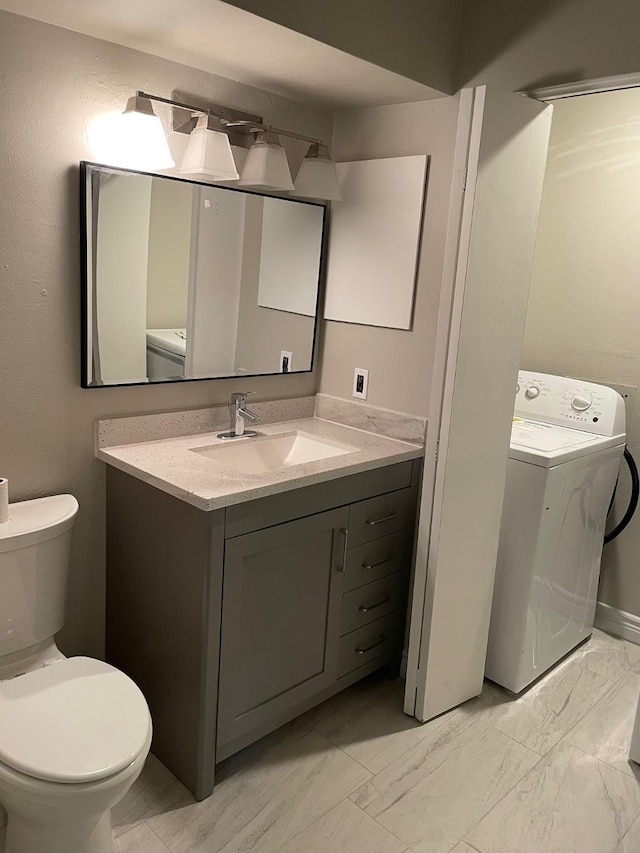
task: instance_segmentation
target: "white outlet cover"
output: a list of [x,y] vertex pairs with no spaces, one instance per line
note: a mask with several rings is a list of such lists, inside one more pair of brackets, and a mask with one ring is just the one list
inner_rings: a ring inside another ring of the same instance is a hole
[[[292,360],[293,356],[291,351],[281,351],[280,356],[280,371],[284,373],[285,372],[292,372]],[[283,371],[283,365],[284,359],[288,359],[288,367],[287,371]]]
[[[354,375],[352,396],[360,399],[367,400],[368,384],[369,373],[368,369],[356,368],[354,370]],[[358,387],[359,384],[358,379],[361,379],[361,391]]]

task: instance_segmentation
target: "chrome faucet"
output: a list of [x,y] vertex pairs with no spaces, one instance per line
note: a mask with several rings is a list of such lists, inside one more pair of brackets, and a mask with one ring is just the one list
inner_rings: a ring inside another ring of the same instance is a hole
[[253,430],[245,430],[245,422],[248,421],[255,423],[259,421],[259,417],[245,407],[245,403],[246,397],[257,393],[253,391],[240,393],[232,393],[229,405],[230,421],[230,431],[218,434],[218,438],[227,440],[231,439],[247,437],[255,437],[258,433]]

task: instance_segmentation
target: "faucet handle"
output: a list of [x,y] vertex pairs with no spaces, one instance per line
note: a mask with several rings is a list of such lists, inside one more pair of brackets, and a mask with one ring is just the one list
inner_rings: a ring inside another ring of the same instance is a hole
[[238,402],[243,403],[246,397],[255,395],[257,392],[253,390],[249,391],[243,392],[235,392],[231,393],[231,404]]

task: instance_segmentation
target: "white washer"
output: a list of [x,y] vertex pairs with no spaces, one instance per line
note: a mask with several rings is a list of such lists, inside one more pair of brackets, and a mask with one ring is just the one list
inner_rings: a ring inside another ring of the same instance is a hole
[[186,329],[181,328],[173,329],[147,329],[146,333],[147,347],[147,375],[149,379],[171,379],[184,378],[185,372],[186,342]]
[[624,402],[618,393],[608,387],[550,375],[520,371],[517,388],[487,654],[485,676],[517,694],[592,633],[606,518],[626,440]]

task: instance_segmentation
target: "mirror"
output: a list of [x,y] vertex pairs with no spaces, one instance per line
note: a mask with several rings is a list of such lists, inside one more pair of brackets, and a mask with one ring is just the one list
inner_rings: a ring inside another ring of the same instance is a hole
[[312,370],[326,206],[320,204],[82,162],[81,171],[83,244],[83,327],[82,386],[89,387],[305,372]]

